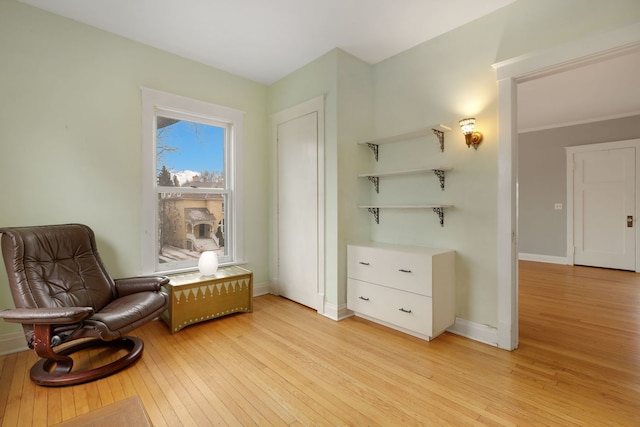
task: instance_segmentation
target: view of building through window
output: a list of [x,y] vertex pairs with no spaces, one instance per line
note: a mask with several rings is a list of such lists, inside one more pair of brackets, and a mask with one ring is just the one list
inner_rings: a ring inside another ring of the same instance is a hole
[[157,115],[156,120],[156,153],[158,208],[158,263],[178,264],[198,258],[203,251],[214,250],[222,258],[228,254],[226,242],[228,238],[228,229],[225,224],[228,191],[225,162],[225,143],[227,136],[227,129],[223,122],[219,126]]

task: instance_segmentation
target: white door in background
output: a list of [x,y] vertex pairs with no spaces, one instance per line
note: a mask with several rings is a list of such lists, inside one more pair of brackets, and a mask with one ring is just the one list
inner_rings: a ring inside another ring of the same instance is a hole
[[[584,145],[586,151],[573,152],[573,198],[574,264],[636,271],[636,147],[602,148],[602,143],[590,147]],[[620,144],[611,143],[615,147]]]
[[323,193],[322,189],[323,177],[322,163],[323,135],[323,99],[320,98],[274,115],[274,124],[276,129],[277,159],[277,173],[276,186],[277,198],[276,227],[277,255],[276,264],[278,293],[287,298],[320,311],[322,307],[323,290],[322,279],[324,253],[323,236]]

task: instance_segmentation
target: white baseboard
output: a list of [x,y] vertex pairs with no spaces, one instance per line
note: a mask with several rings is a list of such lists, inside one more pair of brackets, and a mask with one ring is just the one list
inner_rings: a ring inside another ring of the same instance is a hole
[[540,262],[565,265],[569,264],[567,257],[563,257],[544,255],[523,253],[519,253],[519,260],[529,261]]
[[348,310],[346,304],[342,304],[338,305],[330,303],[324,303],[324,312],[319,314],[325,315],[324,316],[336,321],[339,321],[349,317],[351,317],[355,314],[352,311]]
[[463,319],[456,317],[455,324],[446,330],[446,331],[493,346],[498,346],[498,337],[497,328]]
[[264,283],[254,284],[253,291],[253,295],[254,297],[264,295],[266,295],[270,293],[271,285],[269,282],[262,282]]
[[13,333],[7,334],[0,336],[0,356],[12,353],[28,350],[28,347],[25,340],[25,336],[23,332]]

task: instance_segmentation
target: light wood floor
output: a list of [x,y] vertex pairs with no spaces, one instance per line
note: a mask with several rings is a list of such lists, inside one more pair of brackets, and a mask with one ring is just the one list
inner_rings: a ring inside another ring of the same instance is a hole
[[522,262],[520,289],[520,348],[512,353],[447,333],[429,343],[357,318],[335,322],[297,304],[275,296],[256,297],[252,314],[241,314],[189,327],[172,336],[162,322],[153,322],[135,331],[146,342],[144,357],[127,370],[95,383],[63,388],[36,387],[28,378],[28,369],[36,360],[31,351],[0,357],[0,425],[5,426],[47,426],[138,394],[155,426],[259,425],[330,426],[350,425],[387,426],[431,425],[467,425],[640,426],[640,275],[635,273],[527,262]]

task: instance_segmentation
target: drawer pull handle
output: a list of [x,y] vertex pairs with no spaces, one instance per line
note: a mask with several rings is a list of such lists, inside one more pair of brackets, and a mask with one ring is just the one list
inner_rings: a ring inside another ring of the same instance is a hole
[[366,301],[367,301],[371,300],[367,297],[359,296],[359,299]]
[[406,313],[412,313],[412,310],[408,310],[403,308],[400,308],[399,311]]
[[367,266],[371,264],[367,262],[361,262],[363,261],[359,262],[359,264]]
[[410,273],[413,271],[404,269],[399,269],[400,272],[406,273]]

